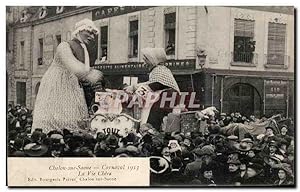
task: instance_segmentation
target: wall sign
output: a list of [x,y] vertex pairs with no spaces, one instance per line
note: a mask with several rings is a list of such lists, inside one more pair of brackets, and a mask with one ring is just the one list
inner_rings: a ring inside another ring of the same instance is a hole
[[287,83],[286,81],[278,80],[265,80],[265,98],[268,99],[285,99],[285,97],[287,89]]
[[92,19],[93,21],[105,18],[110,17],[121,15],[133,12],[144,10],[150,8],[150,6],[105,6],[98,9],[93,10],[92,13]]
[[265,106],[266,114],[269,115],[273,114],[282,113],[284,114],[286,112],[287,104],[287,89],[288,85],[287,81],[279,80],[265,80]]

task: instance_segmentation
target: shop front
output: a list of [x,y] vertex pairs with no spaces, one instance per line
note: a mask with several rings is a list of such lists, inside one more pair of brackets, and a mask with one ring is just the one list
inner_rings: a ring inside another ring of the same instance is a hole
[[280,114],[285,117],[293,117],[294,113],[294,107],[292,104],[294,101],[294,85],[293,74],[287,73],[256,72],[243,71],[216,70],[207,70],[203,72],[204,90],[202,102],[204,103],[205,107],[212,105],[217,107],[222,112],[227,113],[232,113],[239,112],[243,115],[247,116],[254,115],[258,117],[265,115],[269,117],[276,114]]

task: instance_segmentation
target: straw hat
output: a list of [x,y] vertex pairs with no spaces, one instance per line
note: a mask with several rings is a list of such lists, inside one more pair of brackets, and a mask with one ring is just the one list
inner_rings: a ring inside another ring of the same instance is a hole
[[248,143],[244,142],[242,142],[236,145],[234,145],[235,148],[240,151],[245,152],[249,151],[251,148],[251,147]]
[[29,143],[31,144],[28,144],[24,147],[24,151],[27,156],[34,157],[38,157],[42,156],[46,154],[48,150],[48,147],[46,145],[42,145],[33,143]]

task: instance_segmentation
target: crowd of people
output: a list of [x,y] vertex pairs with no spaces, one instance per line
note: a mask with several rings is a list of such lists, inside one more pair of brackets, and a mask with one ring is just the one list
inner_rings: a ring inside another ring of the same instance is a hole
[[126,137],[120,137],[116,135],[107,135],[100,132],[94,135],[85,130],[73,132],[67,129],[45,133],[42,129],[37,128],[32,130],[32,111],[19,105],[13,106],[9,104],[7,116],[8,138],[8,156],[13,157],[131,157],[149,157],[151,168],[151,185],[163,185],[236,186],[269,186],[273,185],[280,186],[294,186],[294,138],[290,125],[281,125],[279,133],[272,127],[265,127],[265,134],[257,136],[246,133],[241,139],[238,135],[225,135],[220,131],[222,127],[233,122],[241,121],[245,123],[258,120],[253,116],[248,119],[239,115],[221,114],[212,119],[207,119],[206,132],[164,132],[161,128],[157,128],[148,123],[142,124],[136,132],[129,133]]

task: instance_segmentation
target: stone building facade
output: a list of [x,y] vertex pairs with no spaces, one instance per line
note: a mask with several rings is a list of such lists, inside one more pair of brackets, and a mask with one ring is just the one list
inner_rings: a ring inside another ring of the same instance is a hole
[[[28,15],[28,20],[24,22],[16,22],[13,26],[14,37],[13,44],[13,66],[15,67],[13,77],[13,85],[8,93],[8,99],[18,104],[18,90],[26,88],[26,94],[20,95],[21,99],[26,96],[26,105],[32,109],[41,78],[51,63],[58,42],[70,40],[72,31],[75,23],[84,18],[91,18],[99,28],[100,32],[98,36],[98,57],[95,68],[103,71],[112,88],[118,88],[125,83],[146,81],[148,76],[141,57],[141,49],[147,47],[162,47],[166,49],[168,57],[166,64],[173,72],[181,90],[183,91],[196,92],[196,100],[200,103],[202,108],[213,105],[223,112],[229,113],[239,111],[247,115],[254,114],[258,116],[265,114],[281,113],[286,116],[293,116],[294,112],[294,15],[292,7],[258,7],[208,7],[204,6],[154,7],[123,7],[112,6],[108,7],[35,7],[36,12]],[[20,62],[23,56],[24,63]]]

